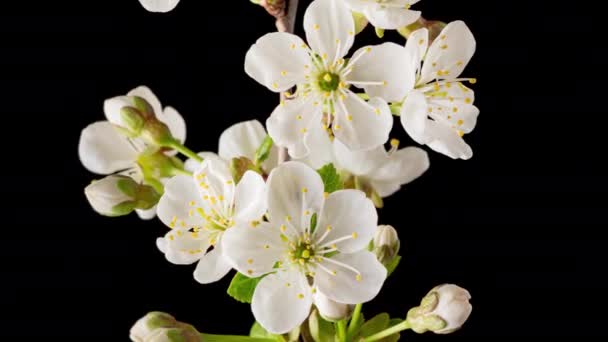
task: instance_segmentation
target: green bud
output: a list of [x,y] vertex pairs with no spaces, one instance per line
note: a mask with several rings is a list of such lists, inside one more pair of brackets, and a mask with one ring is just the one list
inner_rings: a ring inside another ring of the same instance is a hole
[[141,132],[142,138],[151,144],[159,146],[168,147],[175,141],[169,128],[166,124],[160,121],[155,117],[150,117],[145,123]]
[[153,178],[158,179],[171,177],[177,174],[183,167],[183,163],[177,158],[166,155],[163,150],[148,150],[138,156],[137,162],[146,178]]
[[369,23],[367,19],[364,14],[357,12],[352,12],[353,20],[354,18],[355,28],[355,34],[358,34],[364,30],[368,24]]
[[473,307],[469,304],[470,294],[464,289],[452,284],[446,284],[433,288],[422,300],[420,306],[410,309],[407,315],[407,320],[410,325],[412,330],[418,333],[423,333],[427,331],[431,331],[438,334],[447,334],[459,329],[469,317]]
[[174,317],[168,314],[160,312],[151,312],[136,322],[130,331],[130,340],[137,342],[197,342],[202,341],[200,334],[194,327],[188,324],[177,321]]
[[381,263],[386,266],[391,264],[398,255],[400,247],[400,241],[398,237],[397,231],[392,226],[388,225],[382,225],[377,227],[376,233],[373,239],[373,251],[376,256]]
[[145,119],[139,110],[135,108],[131,107],[123,107],[120,111],[120,115],[122,123],[120,127],[128,132],[130,136],[135,137],[140,135],[145,123]]
[[237,158],[233,158],[230,163],[230,168],[233,178],[236,183],[240,182],[240,181],[244,174],[248,171],[253,171],[260,174],[262,173],[260,169],[256,166],[254,162],[249,159],[245,157],[241,157]]
[[151,118],[155,118],[157,113],[155,113],[153,108],[149,103],[148,101],[141,97],[137,96],[133,96],[132,99],[134,103],[135,108],[137,108],[144,118],[148,119]]
[[136,196],[133,195],[133,188],[137,187],[137,183],[130,178],[126,176],[111,175],[100,180],[94,181],[85,188],[85,194],[90,204],[95,211],[104,216],[120,216],[127,215],[135,209]]

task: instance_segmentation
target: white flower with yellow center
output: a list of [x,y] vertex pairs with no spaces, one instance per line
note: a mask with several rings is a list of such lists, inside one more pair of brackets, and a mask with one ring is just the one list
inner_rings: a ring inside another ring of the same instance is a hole
[[[251,47],[246,56],[245,69],[248,75],[274,92],[284,92],[297,85],[295,98],[280,104],[267,121],[267,127],[270,135],[278,146],[287,147],[292,158],[303,158],[309,153],[310,133],[315,130],[328,130],[339,140],[354,150],[366,150],[387,142],[393,119],[386,101],[401,101],[408,91],[413,88],[414,70],[411,63],[403,63],[409,59],[404,47],[391,43],[366,47],[357,51],[347,62],[344,58],[354,42],[354,22],[350,11],[342,1],[328,0],[316,0],[311,3],[304,16],[304,26],[310,47],[295,35],[287,33],[271,33],[262,37]],[[350,90],[351,86],[362,87],[371,98],[367,103]]]
[[[131,90],[126,96],[120,96],[106,100],[104,104],[104,111],[108,121],[100,121],[87,126],[81,133],[78,149],[80,159],[85,168],[94,173],[104,175],[108,175],[120,172],[130,176],[140,183],[143,179],[143,175],[137,163],[138,156],[147,148],[146,142],[141,137],[131,138],[120,133],[116,127],[120,119],[121,107],[132,105],[134,95],[141,98],[148,102],[152,108],[157,119],[167,125],[173,137],[183,143],[186,138],[186,125],[180,114],[172,107],[163,108],[159,100],[150,89],[144,86]],[[152,219],[155,215],[155,209],[143,210],[138,209],[137,213],[143,219]],[[176,151],[169,151],[167,155],[174,155]]]
[[180,0],[139,0],[142,6],[147,10],[151,12],[160,12],[162,13],[172,11],[178,4]]
[[470,159],[473,153],[469,145],[462,139],[463,135],[469,133],[474,129],[480,109],[473,105],[475,93],[461,82],[468,82],[472,84],[477,80],[470,78],[459,78],[464,69],[474,54],[476,47],[476,42],[471,32],[463,21],[455,21],[447,25],[435,41],[429,46],[429,37],[428,30],[423,28],[412,33],[407,42],[406,49],[413,58],[414,66],[418,70],[416,86],[414,90],[409,93],[403,104],[401,112],[401,122],[406,131],[416,142],[427,145],[434,150],[455,159]]
[[355,12],[362,13],[374,27],[382,29],[396,29],[401,28],[413,23],[420,18],[421,12],[410,10],[411,6],[420,0],[344,0],[347,5]]
[[263,178],[258,173],[247,171],[237,185],[234,180],[226,162],[218,158],[208,157],[192,176],[177,176],[169,180],[165,185],[165,191],[158,204],[158,215],[162,222],[172,228],[164,237],[157,240],[157,246],[165,255],[168,261],[175,264],[191,264],[198,261],[194,276],[197,281],[204,284],[218,281],[232,268],[222,254],[221,242],[223,234],[236,224],[243,225],[257,225],[266,210],[264,198],[265,186]]
[[328,195],[324,194],[324,186],[320,177],[314,170],[302,163],[292,161],[280,165],[270,173],[267,185],[268,221],[255,225],[238,223],[224,234],[223,241],[224,253],[238,271],[250,277],[266,276],[258,283],[252,298],[252,310],[257,321],[267,330],[274,333],[286,333],[301,324],[308,316],[317,290],[330,300],[344,304],[357,304],[371,300],[377,295],[386,277],[386,269],[367,248],[374,235],[377,225],[377,213],[372,202],[366,198],[363,192],[355,190],[341,190]]
[[383,145],[364,151],[353,151],[336,139],[332,140],[325,135],[319,133],[310,143],[311,154],[302,161],[314,168],[318,169],[329,163],[333,163],[342,176],[342,180],[349,186],[355,186],[371,195],[372,192],[382,198],[388,197],[398,191],[404,185],[413,181],[426,172],[430,164],[427,152],[417,147],[407,147],[399,149],[399,140],[391,139],[391,148],[387,151]]

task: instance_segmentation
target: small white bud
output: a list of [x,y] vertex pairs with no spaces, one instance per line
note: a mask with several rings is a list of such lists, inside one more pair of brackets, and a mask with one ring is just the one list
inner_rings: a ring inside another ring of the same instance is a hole
[[178,4],[180,0],[139,0],[142,6],[147,10],[151,12],[158,12],[165,13],[173,10]]
[[145,316],[137,321],[130,331],[130,339],[135,342],[142,342],[153,332],[161,328],[173,327],[177,326],[177,322],[174,317],[168,314],[160,312],[150,312]]
[[382,225],[377,227],[377,230],[373,240],[373,251],[377,258],[389,271],[390,274],[396,266],[398,255],[400,248],[400,241],[396,229],[389,225]]
[[354,309],[354,305],[338,303],[330,299],[319,291],[317,291],[313,296],[314,303],[318,310],[320,315],[327,321],[334,322],[348,318],[351,316]]
[[418,333],[429,331],[439,334],[447,334],[455,331],[461,328],[472,312],[472,306],[469,301],[472,298],[467,290],[452,284],[445,284],[436,287],[429,292],[423,299],[420,306],[412,309],[408,313],[407,319],[411,326],[412,330]]
[[100,180],[95,181],[85,188],[85,194],[90,204],[97,213],[106,216],[115,216],[126,215],[135,209],[135,198],[132,194],[128,196],[129,190],[125,191],[126,188],[130,188],[137,185],[133,180],[125,176],[110,175]]

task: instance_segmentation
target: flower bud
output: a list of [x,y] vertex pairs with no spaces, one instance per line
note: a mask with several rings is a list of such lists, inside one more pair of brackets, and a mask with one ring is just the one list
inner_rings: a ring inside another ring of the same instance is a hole
[[132,341],[140,342],[144,340],[144,338],[154,331],[160,328],[169,328],[177,326],[177,322],[174,317],[168,314],[161,312],[150,312],[145,316],[137,321],[130,331],[130,337]]
[[438,334],[447,334],[456,331],[465,323],[472,311],[472,306],[469,302],[471,297],[468,291],[453,284],[445,284],[436,287],[429,292],[422,300],[420,306],[410,309],[407,316],[407,320],[410,324],[412,330],[418,333],[423,333],[427,331],[432,331]]
[[398,237],[397,231],[392,226],[388,225],[382,225],[378,227],[376,233],[373,240],[373,251],[376,255],[378,259],[382,264],[386,266],[392,263],[395,258],[398,254],[400,247],[400,241]]
[[97,213],[106,216],[118,216],[127,215],[135,209],[136,201],[135,195],[138,184],[130,178],[125,176],[118,176],[112,175],[97,181],[93,181],[90,185],[85,188],[85,194],[90,204]]
[[174,317],[168,314],[160,312],[151,312],[136,322],[130,331],[130,339],[135,342],[197,342],[201,341],[200,333],[191,325],[177,321]]
[[170,130],[166,124],[158,120],[153,108],[146,100],[138,96],[120,96],[106,100],[104,104],[104,111],[107,119],[121,132],[127,136],[132,138],[139,137],[154,145],[164,146],[173,140]]
[[85,188],[85,194],[90,204],[96,212],[102,215],[111,217],[127,215],[135,209],[141,209],[146,210],[151,208],[158,203],[160,196],[152,187],[135,182],[132,178],[120,175],[110,175],[100,180],[94,181]]
[[318,310],[321,317],[328,321],[333,322],[339,321],[350,317],[354,309],[354,305],[338,303],[330,299],[319,291],[314,294],[313,299],[314,303]]

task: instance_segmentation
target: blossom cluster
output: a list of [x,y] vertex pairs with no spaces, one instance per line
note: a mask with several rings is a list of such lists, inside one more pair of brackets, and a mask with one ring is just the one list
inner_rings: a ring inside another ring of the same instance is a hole
[[[420,147],[400,147],[400,141],[390,138],[395,118],[412,140],[452,159],[471,159],[473,149],[462,139],[475,128],[479,111],[474,104],[474,91],[467,86],[477,80],[460,76],[475,53],[476,41],[464,21],[448,22],[439,33],[421,24],[421,13],[410,8],[419,0],[312,0],[303,17],[306,41],[288,31],[265,34],[252,45],[245,57],[245,73],[271,91],[282,94],[281,100],[264,123],[254,120],[236,123],[221,134],[217,152],[193,152],[185,146],[186,126],[182,117],[173,107],[164,107],[150,89],[144,86],[105,101],[104,110],[107,121],[95,122],[82,131],[79,144],[79,158],[88,170],[108,177],[90,184],[84,191],[94,210],[105,216],[122,216],[134,211],[144,220],[157,216],[169,229],[155,244],[170,264],[195,265],[194,279],[201,284],[214,283],[236,269],[229,292],[235,299],[250,303],[255,320],[268,334],[285,334],[293,331],[317,312],[323,321],[340,322],[352,316],[353,332],[360,317],[360,305],[373,299],[399,262],[399,237],[393,226],[380,225],[377,211],[384,199],[424,174],[429,167],[428,153]],[[443,285],[432,290],[418,307],[410,310],[404,322],[387,328],[387,334],[398,328],[445,333],[459,329],[471,312],[468,292],[454,285]],[[392,29],[408,32],[405,45],[391,42],[361,47],[350,54],[362,20],[375,26],[377,31]],[[142,320],[131,333],[133,341],[147,341],[180,327],[171,316],[172,326],[151,332]],[[139,0],[148,11],[167,12],[175,8],[179,0]],[[347,334],[335,332],[342,342],[354,338],[351,328]],[[375,336],[362,336],[369,342],[385,337],[381,331]],[[198,334],[188,325],[188,336]],[[189,158],[184,161],[177,157],[178,152]]]

